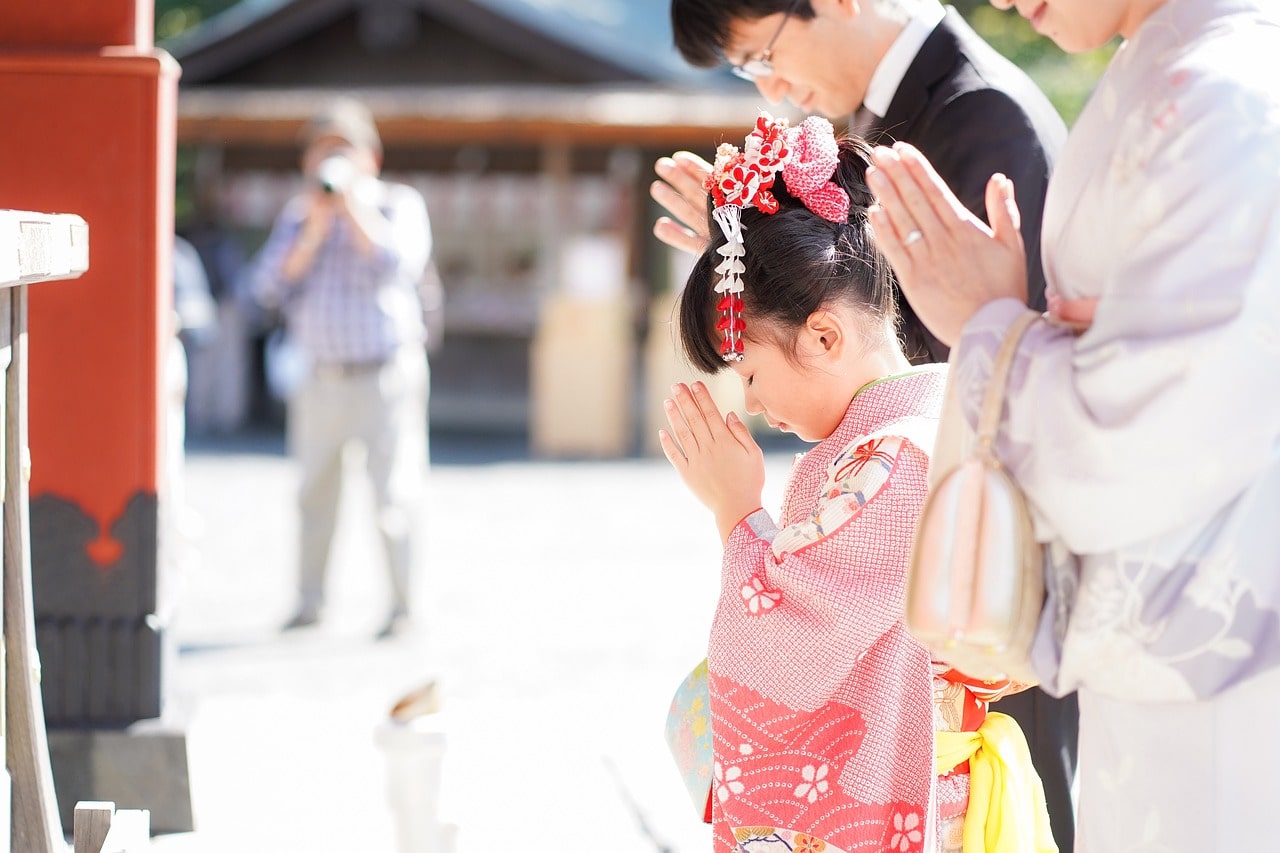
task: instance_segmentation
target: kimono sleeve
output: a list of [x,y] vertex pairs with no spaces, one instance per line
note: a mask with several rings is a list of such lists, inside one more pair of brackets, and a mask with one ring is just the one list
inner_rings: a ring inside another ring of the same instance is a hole
[[[1115,141],[1108,204],[1088,215],[1111,218],[1116,240],[1113,263],[1103,281],[1066,283],[1099,297],[1093,325],[1078,337],[1048,324],[1036,324],[1021,342],[1011,375],[997,451],[1050,529],[1076,554],[1100,553],[1179,529],[1194,529],[1244,491],[1271,461],[1280,431],[1280,332],[1280,105],[1221,84],[1193,86],[1173,100],[1166,119],[1177,131]],[[985,305],[966,325],[951,372],[969,421],[974,424],[995,352],[1006,328],[1024,308],[1011,299]]]
[[780,530],[765,510],[756,511],[737,526],[727,542],[722,579],[721,612],[730,611],[726,622],[734,626],[734,652],[785,671],[805,673],[805,685],[795,685],[807,695],[823,695],[836,687],[865,653],[902,618],[907,561],[914,518],[904,516],[885,523],[882,511],[871,521],[869,509],[879,503],[894,503],[897,473],[906,465],[922,472],[928,459],[918,447],[903,437],[884,436],[847,447],[829,466],[822,494],[811,517]]

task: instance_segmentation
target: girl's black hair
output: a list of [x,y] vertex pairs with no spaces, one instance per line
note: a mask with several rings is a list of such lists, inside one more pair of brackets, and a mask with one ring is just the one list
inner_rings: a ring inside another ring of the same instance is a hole
[[[897,316],[892,269],[873,242],[866,212],[874,200],[864,181],[871,148],[861,139],[846,138],[839,141],[839,162],[832,181],[849,193],[850,209],[847,222],[832,222],[810,211],[787,190],[779,172],[772,188],[780,209],[770,216],[750,207],[742,210],[745,273],[744,308],[748,336],[759,340],[766,325],[785,337],[776,343],[793,353],[796,337],[785,332],[799,330],[813,312],[837,303],[854,306],[870,321],[892,329]],[[709,213],[713,203],[709,199],[708,221],[712,240],[695,263],[679,300],[678,332],[683,352],[694,367],[712,375],[727,367],[720,353],[721,334],[716,331],[718,294],[713,291],[719,279],[714,269],[723,257],[716,251],[727,241]]]

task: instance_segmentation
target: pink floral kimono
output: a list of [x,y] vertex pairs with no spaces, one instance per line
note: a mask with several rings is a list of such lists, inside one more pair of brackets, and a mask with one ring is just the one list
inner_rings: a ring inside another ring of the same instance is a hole
[[708,658],[714,758],[712,797],[715,851],[934,851],[938,842],[935,798],[933,674],[928,654],[908,633],[903,622],[903,602],[913,531],[925,498],[927,467],[945,382],[945,367],[933,366],[877,381],[858,392],[836,432],[796,460],[778,524],[762,509],[743,519],[731,534],[724,556],[722,590],[711,634]]

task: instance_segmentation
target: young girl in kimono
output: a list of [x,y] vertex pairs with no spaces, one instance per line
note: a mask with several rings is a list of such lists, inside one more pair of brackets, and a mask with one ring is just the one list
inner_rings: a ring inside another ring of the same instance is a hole
[[[1280,244],[1280,91],[1275,72],[1280,46],[1280,6],[1273,0],[1038,0],[1016,4],[1037,29],[1068,50],[1091,50],[1119,35],[1125,39],[1075,124],[1049,184],[1041,243],[1052,316],[1033,325],[1017,347],[995,452],[1034,504],[1039,537],[1047,543],[1046,602],[1031,659],[1047,691],[1079,695],[1079,794],[1076,851],[1226,851],[1276,848],[1275,783],[1280,754],[1274,711],[1280,704]],[[967,216],[917,151],[907,146],[876,151],[872,184],[883,208],[873,215],[874,230],[917,314],[951,350],[958,400],[978,400],[989,378],[992,354],[1025,306],[1017,216],[1009,181],[996,175],[987,188],[991,230]]]
[[[903,604],[913,530],[925,500],[927,467],[945,385],[945,366],[911,367],[898,342],[891,272],[872,242],[865,213],[870,200],[864,181],[868,150],[861,142],[835,140],[830,123],[814,116],[795,129],[763,115],[743,149],[721,145],[710,184],[717,230],[689,277],[679,305],[679,337],[688,359],[704,373],[732,369],[743,382],[747,412],[817,445],[796,461],[777,521],[762,508],[763,456],[745,424],[731,412],[723,418],[703,383],[678,384],[664,406],[671,429],[659,432],[663,450],[688,487],[713,512],[724,546],[721,593],[709,640],[708,675],[713,746],[712,821],[716,851],[929,851],[958,845],[968,792],[967,752],[936,768],[933,730],[979,729],[988,699],[1006,685],[985,685],[976,693],[956,678],[936,678],[928,653],[905,630]],[[1018,852],[1036,849],[1033,820],[1022,836]],[[1034,774],[1023,741],[1021,772]]]

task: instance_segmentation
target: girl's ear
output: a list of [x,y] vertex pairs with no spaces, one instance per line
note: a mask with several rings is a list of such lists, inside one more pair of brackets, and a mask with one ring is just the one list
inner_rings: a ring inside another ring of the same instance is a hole
[[809,316],[801,333],[802,337],[801,344],[803,350],[813,357],[839,357],[848,342],[848,330],[840,317],[829,310],[820,309]]

